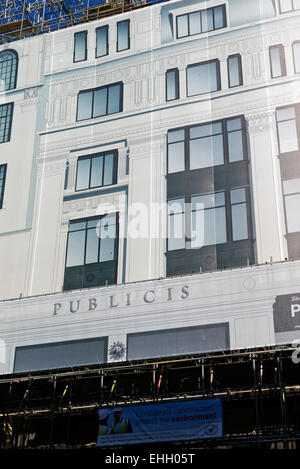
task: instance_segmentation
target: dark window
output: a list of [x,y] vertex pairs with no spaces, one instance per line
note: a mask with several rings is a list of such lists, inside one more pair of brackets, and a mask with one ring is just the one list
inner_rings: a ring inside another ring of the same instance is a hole
[[130,48],[130,20],[126,20],[117,23],[117,52],[120,52],[126,50]]
[[300,41],[298,41],[293,43],[293,49],[294,63],[295,73],[300,73]]
[[0,165],[0,210],[3,206],[4,192],[5,187],[6,173],[7,169],[7,165],[5,163],[4,165]]
[[87,58],[87,31],[83,31],[74,34],[74,50],[73,61],[76,62],[85,61]]
[[118,239],[118,215],[116,213],[96,217],[71,221],[69,225],[64,286],[64,290],[97,286],[116,283],[117,279]]
[[240,54],[234,54],[236,55],[229,56],[228,59],[228,76],[229,86],[230,88],[238,86],[241,86],[243,83],[242,67],[241,58]]
[[281,13],[283,13],[291,11],[300,9],[300,0],[279,0],[280,10]]
[[271,78],[275,78],[287,75],[286,74],[286,66],[285,59],[284,48],[280,43],[279,45],[275,45],[270,47],[269,50],[270,58],[271,74]]
[[298,151],[299,147],[298,140],[297,124],[296,115],[296,111],[295,106],[289,106],[277,110],[276,113],[277,121],[277,125],[279,144],[279,149],[281,154],[285,153]]
[[78,95],[77,112],[77,121],[93,118],[115,113],[122,112],[123,108],[123,83],[117,83],[90,90],[80,91]]
[[109,51],[108,32],[108,25],[105,25],[105,26],[97,28],[96,31],[96,58],[102,57],[108,55]]
[[178,69],[171,69],[166,72],[166,101],[176,100],[179,99],[179,73]]
[[5,50],[0,53],[0,91],[5,91],[10,90],[16,88],[17,75],[18,61],[18,57],[17,53],[13,50]]
[[168,174],[205,168],[241,161],[247,159],[246,140],[245,123],[243,117],[237,117],[211,123],[198,125],[183,129],[170,130],[168,133]]
[[177,38],[181,38],[194,35],[203,33],[222,28],[226,27],[226,16],[225,5],[221,5],[219,6],[178,16],[177,17]]
[[205,62],[198,64],[189,65],[187,68],[187,96],[192,96],[217,91],[221,89],[219,60],[213,60],[211,61]]
[[78,158],[77,168],[76,191],[110,185],[117,183],[117,151],[111,151],[109,152],[100,153],[95,155],[85,156]]
[[8,142],[10,140],[11,128],[13,109],[13,103],[9,103],[9,104],[0,105],[0,143]]
[[185,198],[170,200],[168,202],[168,251],[184,249],[197,249],[207,246],[213,246],[229,242],[238,241],[249,239],[251,233],[248,209],[250,202],[248,187],[238,187],[223,191],[206,194],[187,196]]

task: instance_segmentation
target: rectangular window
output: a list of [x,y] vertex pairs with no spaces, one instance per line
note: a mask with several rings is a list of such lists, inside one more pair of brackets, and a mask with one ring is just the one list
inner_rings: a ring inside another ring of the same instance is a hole
[[9,141],[10,139],[12,121],[13,109],[13,103],[9,103],[9,104],[0,105],[0,143],[4,143]]
[[293,179],[283,181],[283,190],[285,202],[286,219],[287,229],[288,233],[300,232],[300,179],[299,178]]
[[221,5],[215,7],[182,15],[177,16],[177,38],[181,38],[203,33],[222,28],[226,27],[226,16],[225,5]]
[[168,250],[171,251],[185,248],[185,198],[173,200],[168,201]]
[[176,199],[168,201],[168,251],[184,249],[199,249],[205,246],[211,246],[249,239],[251,235],[250,222],[250,208],[249,188],[245,186],[206,194],[186,196],[185,198]]
[[108,25],[105,25],[105,26],[97,28],[96,31],[96,58],[102,57],[108,55],[109,51],[108,32]]
[[117,241],[118,235],[117,214],[110,214],[108,215],[73,221],[70,221],[69,228],[67,250],[66,267],[71,267],[111,261],[116,259],[117,255]]
[[122,112],[123,108],[123,83],[117,83],[90,90],[80,91],[78,95],[77,110],[77,121],[99,117],[106,115]]
[[193,96],[201,94],[213,92],[217,91],[221,89],[219,60],[214,60],[210,61],[197,64],[189,65],[187,68],[187,96]]
[[117,52],[119,52],[130,49],[130,20],[126,20],[117,23]]
[[179,99],[179,70],[177,69],[171,69],[166,72],[166,101],[176,100]]
[[236,117],[234,118],[193,126],[183,129],[176,129],[168,132],[168,174],[206,168],[240,161],[247,159],[246,136],[245,123],[243,117]]
[[300,41],[298,41],[293,43],[293,49],[294,63],[295,73],[300,73]]
[[280,12],[283,13],[291,11],[300,9],[300,0],[279,0],[280,8]]
[[100,153],[95,155],[85,156],[78,158],[77,167],[76,191],[116,184],[117,182],[117,151],[111,151],[109,152]]
[[295,151],[299,150],[297,130],[296,113],[294,105],[289,107],[281,108],[276,111],[277,123],[278,135],[280,152],[281,154]]
[[234,54],[236,55],[229,56],[227,61],[228,65],[228,77],[229,87],[231,88],[239,86],[243,85],[242,67],[241,58],[240,54]]
[[7,166],[5,163],[4,165],[0,165],[0,209],[2,209],[3,205],[4,193],[6,176]]
[[84,61],[87,59],[87,31],[83,31],[74,34],[74,47],[73,62],[77,62]]
[[280,43],[279,45],[275,45],[270,47],[269,50],[270,57],[271,75],[272,78],[278,78],[276,77],[286,76],[286,66],[285,59],[284,48]]

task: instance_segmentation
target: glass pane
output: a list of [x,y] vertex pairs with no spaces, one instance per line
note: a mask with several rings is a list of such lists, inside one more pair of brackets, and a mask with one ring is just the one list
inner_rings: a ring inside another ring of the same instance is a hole
[[283,190],[285,195],[297,193],[297,192],[300,193],[300,179],[298,178],[296,179],[292,179],[283,181]]
[[184,213],[185,202],[185,199],[183,198],[181,199],[176,199],[168,201],[168,214]]
[[192,206],[192,210],[200,210],[210,208],[212,208],[216,206],[220,206],[225,205],[225,196],[224,192],[217,192],[219,193],[214,193],[198,196],[193,196],[191,199]]
[[227,242],[226,227],[226,217],[225,206],[220,208],[209,209],[204,211],[204,245],[211,245],[223,243]]
[[168,134],[168,143],[171,143],[180,141],[184,140],[184,130],[181,130],[177,131],[169,131]]
[[86,254],[86,258],[85,262],[86,264],[99,262],[98,261],[98,255],[99,237],[98,237],[96,228],[92,228],[88,230],[87,231],[87,235]]
[[90,168],[90,158],[85,158],[83,159],[78,159],[77,172],[76,190],[80,190],[87,189],[89,188]]
[[218,90],[219,86],[217,74],[217,62],[211,62],[196,66],[188,67],[187,72],[187,76],[188,96],[191,96],[204,93],[211,92]]
[[191,170],[219,165],[224,163],[223,143],[223,139],[222,135],[218,135],[210,137],[204,137],[200,139],[192,140],[190,142],[190,168]]
[[74,54],[74,62],[76,62],[86,60],[86,56],[87,44],[86,42],[87,38],[86,32],[79,32],[81,33],[76,33],[74,36],[74,49],[75,47]]
[[278,123],[278,128],[280,147],[280,152],[283,153],[293,151],[297,151],[298,149],[298,142],[297,135],[296,122],[293,120],[289,120],[291,121],[287,121]]
[[291,11],[292,9],[292,0],[280,0],[280,11],[282,12]]
[[168,232],[168,250],[170,251],[180,249],[185,249],[185,232],[184,213],[179,214],[169,215]]
[[87,228],[93,228],[97,227],[100,220],[100,218],[99,217],[95,217],[97,218],[89,219],[87,221]]
[[109,185],[113,184],[113,171],[114,155],[112,154],[107,154],[105,155],[104,170],[104,176],[103,185]]
[[231,204],[239,203],[241,202],[245,202],[246,200],[246,192],[245,188],[241,188],[237,189],[231,190],[230,194],[231,198]]
[[294,55],[295,71],[296,73],[300,73],[300,42],[298,42],[293,44],[293,51]]
[[240,63],[239,56],[236,56],[228,58],[228,63],[229,83],[229,87],[233,87],[238,86],[242,84],[241,82]]
[[101,229],[100,234],[101,232],[100,253],[100,262],[104,262],[112,260],[115,258],[115,250],[116,232],[116,228],[115,224],[110,224],[110,219],[103,218],[101,221]]
[[294,8],[295,10],[300,9],[300,0],[293,0],[294,6]]
[[67,261],[66,266],[69,267],[85,264],[84,263],[85,237],[85,230],[81,231],[70,232],[68,238],[68,244]]
[[97,58],[108,54],[108,28],[109,27],[106,26],[99,28],[96,31],[96,56]]
[[91,91],[87,92],[82,92],[78,94],[78,100],[77,117],[77,121],[81,120],[88,119],[92,117],[92,105],[93,93],[94,92]]
[[178,38],[188,36],[188,15],[177,16],[177,36]]
[[107,88],[100,88],[102,89],[95,90],[94,93],[94,102],[93,113],[93,117],[96,117],[106,115],[107,111]]
[[200,12],[197,12],[189,14],[189,21],[190,31],[190,35],[197,34],[201,33],[201,27],[200,16]]
[[86,228],[86,221],[71,221],[69,225],[69,232],[73,231],[82,230]]
[[236,132],[232,132],[228,133],[228,143],[229,161],[231,162],[243,160],[244,156],[243,151],[243,144],[242,131],[234,131]]
[[117,51],[121,51],[129,49],[129,21],[126,20],[121,22],[117,24]]
[[273,78],[279,77],[283,75],[282,70],[280,56],[280,48],[278,47],[273,47],[271,48],[270,48],[271,68],[271,73]]
[[300,194],[296,194],[298,195],[292,195],[285,197],[286,211],[287,221],[288,233],[299,232],[300,230]]
[[231,207],[232,215],[232,229],[233,241],[241,240],[244,239],[248,239],[248,234],[247,211],[247,206],[244,202],[243,204],[234,205]]
[[223,6],[219,6],[214,8],[214,17],[215,29],[225,27],[226,22],[225,21],[225,10]]
[[[191,215],[191,247],[194,248],[200,248],[205,245],[204,244],[204,217],[205,211],[202,209],[198,209],[200,210],[193,211]],[[199,204],[202,208],[203,208],[203,204]]]
[[120,112],[121,108],[121,101],[120,103],[121,97],[121,88],[120,83],[116,85],[110,86],[108,92],[108,114],[112,114],[115,113]]
[[102,186],[103,172],[103,156],[96,156],[98,157],[93,157],[91,161],[92,165],[91,172],[91,178],[90,187],[97,187]]
[[169,174],[177,172],[184,171],[185,169],[184,147],[184,142],[178,142],[180,143],[176,143],[170,144],[168,146],[168,172]]
[[229,131],[238,130],[242,128],[242,123],[241,118],[236,118],[228,120],[227,121],[227,131]]
[[176,71],[174,70],[167,72],[167,81],[166,85],[167,89],[167,101],[172,100],[178,99],[177,83],[176,76]]
[[207,9],[209,10],[203,10],[201,13],[202,32],[206,32],[210,31],[214,29],[213,24],[213,13],[212,9]]
[[222,132],[222,124],[220,123],[212,123],[214,124],[209,124],[201,125],[196,127],[192,127],[190,130],[190,137],[192,138],[208,136],[210,135],[223,133]]
[[294,106],[292,106],[290,107],[284,108],[277,110],[277,121],[279,122],[284,120],[293,119],[297,116],[295,114],[295,110]]

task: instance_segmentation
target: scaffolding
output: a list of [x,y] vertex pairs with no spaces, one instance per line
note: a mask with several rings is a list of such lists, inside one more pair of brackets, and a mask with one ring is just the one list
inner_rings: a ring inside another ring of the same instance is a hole
[[193,399],[221,398],[223,408],[223,438],[211,441],[201,440],[192,442],[194,448],[217,447],[300,448],[300,381],[299,366],[290,359],[295,347],[280,349],[268,348],[143,360],[111,364],[96,365],[62,370],[48,370],[0,377],[0,448],[90,448],[95,446],[98,429],[97,410],[123,405],[171,402]]
[[164,3],[170,0],[0,0],[0,44],[6,43],[20,39],[66,28],[78,24],[100,19],[109,16],[160,3]]

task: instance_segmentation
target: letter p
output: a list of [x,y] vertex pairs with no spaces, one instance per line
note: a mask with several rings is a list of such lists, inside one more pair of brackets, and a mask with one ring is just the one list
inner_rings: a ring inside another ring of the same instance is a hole
[[296,313],[300,312],[300,305],[298,304],[293,304],[295,305],[291,305],[291,315],[294,319],[295,316],[295,312]]

